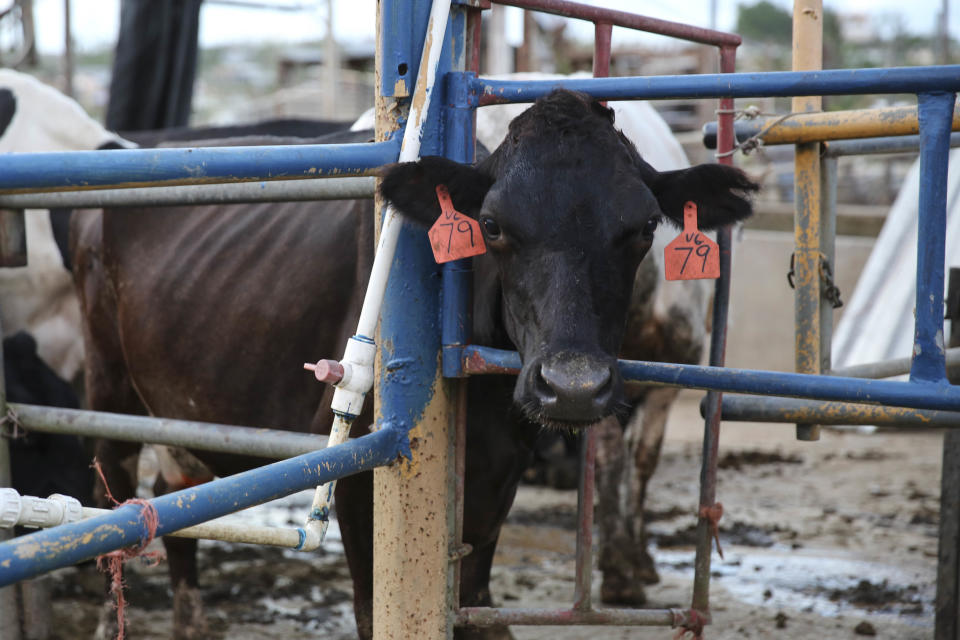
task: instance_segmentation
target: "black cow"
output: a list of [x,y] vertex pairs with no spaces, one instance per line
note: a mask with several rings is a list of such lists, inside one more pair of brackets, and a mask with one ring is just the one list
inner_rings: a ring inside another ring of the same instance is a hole
[[[634,275],[662,218],[680,224],[685,200],[699,204],[701,228],[713,228],[750,215],[746,194],[757,187],[738,170],[714,164],[658,174],[614,127],[611,111],[583,94],[560,91],[540,100],[512,122],[507,140],[477,167],[437,158],[390,166],[383,171],[381,193],[409,218],[428,226],[440,215],[435,186],[445,184],[457,209],[479,220],[489,251],[475,261],[475,308],[473,334],[477,343],[519,350],[524,363],[520,377],[482,376],[469,381],[464,540],[473,547],[461,570],[461,604],[490,605],[489,576],[496,540],[537,435],[544,426],[578,430],[626,409],[616,359],[624,332]],[[372,260],[374,215],[369,203],[262,205],[103,212],[102,217],[74,218],[75,275],[85,318],[88,398],[92,409],[241,424],[292,426],[322,432],[330,428],[330,393],[301,375],[300,364],[307,355],[339,353],[355,325]],[[372,635],[372,473],[342,479],[337,490],[338,517],[354,582],[355,613],[361,637]],[[167,542],[178,622],[194,619],[197,583],[193,541]],[[121,500],[132,495],[134,485],[119,463],[137,453],[138,445],[103,441],[98,448],[112,492]],[[260,462],[251,458],[194,452],[216,475],[226,475]],[[365,432],[371,418],[369,408],[356,424],[357,433]],[[470,630],[482,638],[505,634],[505,629]],[[329,143],[365,139],[355,134],[330,137]],[[202,635],[202,628],[179,628],[183,635]]]
[[[92,495],[93,479],[90,467],[90,456],[86,453],[80,438],[70,435],[19,431],[10,442],[12,486],[23,495],[46,497],[54,493],[70,495],[88,504]],[[22,331],[3,339],[4,360],[3,365],[8,402],[79,409],[79,401],[71,385],[63,380],[38,356],[36,340],[29,334]]]

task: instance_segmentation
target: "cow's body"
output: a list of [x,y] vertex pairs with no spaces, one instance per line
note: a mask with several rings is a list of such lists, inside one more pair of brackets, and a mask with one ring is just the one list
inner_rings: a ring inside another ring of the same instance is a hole
[[[458,209],[480,219],[490,251],[476,260],[474,338],[477,343],[519,349],[525,365],[518,379],[487,375],[470,381],[468,397],[465,541],[474,547],[461,572],[461,602],[468,605],[490,604],[489,573],[497,537],[542,424],[578,429],[625,411],[623,388],[615,362],[624,331],[637,266],[652,244],[653,231],[661,214],[679,220],[684,198],[699,200],[702,226],[710,227],[749,215],[749,207],[735,191],[754,188],[741,174],[714,166],[658,175],[614,129],[608,111],[577,94],[558,93],[512,123],[510,139],[476,169],[437,158],[388,168],[381,190],[405,215],[427,225],[439,214],[434,186],[445,183]],[[372,260],[374,215],[368,203],[328,203],[313,205],[264,205],[107,212],[76,221],[75,271],[86,322],[88,396],[93,409],[324,432],[330,426],[329,393],[302,373],[302,361],[340,352],[353,329]],[[338,517],[354,582],[357,625],[364,638],[372,631],[372,490],[370,473],[342,480],[337,490]],[[187,558],[196,543],[180,541],[167,546],[183,624],[191,621],[196,585],[196,566]],[[132,495],[133,485],[123,468],[137,446],[104,442],[100,453],[112,462],[106,477],[118,499]],[[196,453],[218,475],[229,474],[261,461]],[[362,431],[370,422],[365,414],[354,428]]]

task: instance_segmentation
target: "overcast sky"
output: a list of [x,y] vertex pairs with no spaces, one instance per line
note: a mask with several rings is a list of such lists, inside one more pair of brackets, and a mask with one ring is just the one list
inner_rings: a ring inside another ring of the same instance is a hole
[[[318,8],[294,13],[233,7],[206,3],[201,12],[201,47],[234,42],[257,42],[266,41],[295,42],[323,37],[325,29],[324,13]],[[842,13],[888,14],[898,16],[907,30],[922,33],[933,32],[943,0],[916,0],[906,3],[901,0],[826,0],[826,5]],[[119,11],[119,0],[72,0],[73,33],[79,48],[87,49],[111,44],[115,41]],[[649,16],[709,27],[709,0],[582,0],[595,5],[638,12]],[[375,0],[335,0],[335,34],[339,40],[374,39]],[[55,53],[63,48],[63,0],[35,0],[38,44],[42,53]],[[718,0],[718,27],[723,30],[734,30],[737,2],[733,0]],[[960,32],[960,6],[952,0],[953,6],[949,18],[951,35],[956,38]],[[574,31],[587,39],[592,37],[592,26],[575,20]],[[279,4],[321,5],[325,3],[302,0],[262,0]],[[632,32],[617,29],[614,33],[614,43],[636,36]],[[788,0],[771,0],[789,11],[792,5]],[[8,5],[12,0],[0,0],[0,5]]]

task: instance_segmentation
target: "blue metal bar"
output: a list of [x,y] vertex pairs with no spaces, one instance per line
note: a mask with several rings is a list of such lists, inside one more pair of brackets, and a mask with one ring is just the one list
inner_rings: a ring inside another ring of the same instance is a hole
[[[825,375],[803,374],[704,366],[621,360],[618,365],[625,380],[715,391],[855,402],[913,408],[960,411],[960,387],[942,383],[901,382],[844,378]],[[517,373],[522,363],[516,352],[469,345],[463,351],[464,368],[468,374],[489,373]]]
[[914,348],[910,379],[915,382],[946,382],[944,334],[943,330],[944,310],[943,302],[944,284],[947,177],[949,150],[949,142],[955,98],[953,92],[920,93],[918,105],[918,117],[920,125],[920,179]]
[[822,71],[714,74],[699,75],[542,80],[538,81],[511,81],[472,77],[470,82],[475,105],[509,102],[532,102],[558,88],[587,92],[597,99],[609,100],[743,97],[786,97],[812,95],[844,95],[886,93],[920,93],[934,91],[960,91],[960,64],[906,68],[826,70]]
[[178,148],[0,154],[0,192],[13,193],[44,189],[75,189],[105,187],[134,187],[154,185],[193,184],[346,176],[373,175],[376,168],[396,160],[399,153],[399,139],[384,142],[356,144],[264,146],[260,147]]
[[[409,455],[406,432],[386,428],[338,446],[317,451],[150,500],[159,514],[158,536],[294,493],[339,478],[391,463],[400,455]],[[140,543],[147,536],[139,505],[126,505],[102,516],[34,533],[0,545],[0,587],[62,567],[71,565],[110,551]]]

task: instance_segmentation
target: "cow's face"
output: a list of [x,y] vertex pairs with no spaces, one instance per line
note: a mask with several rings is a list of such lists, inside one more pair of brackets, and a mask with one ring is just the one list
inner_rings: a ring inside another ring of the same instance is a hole
[[507,139],[479,167],[471,168],[434,157],[386,169],[380,191],[404,214],[430,225],[440,214],[434,188],[445,183],[458,210],[479,220],[489,252],[480,258],[480,268],[494,269],[499,277],[501,323],[523,359],[513,398],[529,417],[541,423],[582,427],[615,412],[622,403],[622,381],[616,364],[637,266],[652,246],[653,234],[662,216],[680,222],[685,200],[698,202],[701,229],[714,227],[748,216],[751,208],[740,192],[757,188],[739,170],[709,164],[678,172],[658,173],[641,159],[634,148],[613,126],[612,112],[584,95],[560,90],[543,99],[512,121]]

